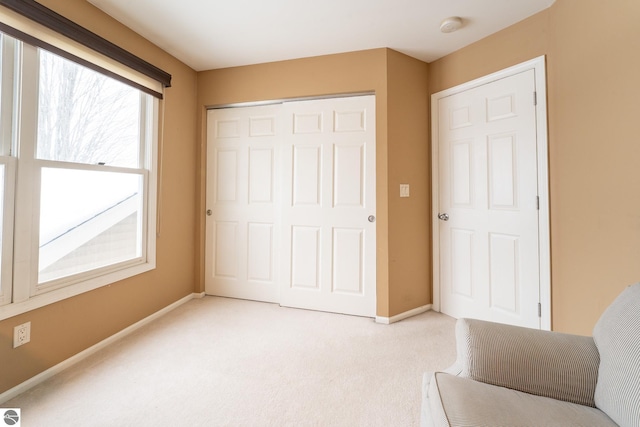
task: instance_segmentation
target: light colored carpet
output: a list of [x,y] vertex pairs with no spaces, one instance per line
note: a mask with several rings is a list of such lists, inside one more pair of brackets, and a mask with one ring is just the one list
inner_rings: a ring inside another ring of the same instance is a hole
[[438,313],[428,312],[391,325],[375,324],[372,319],[285,308],[272,304],[213,297],[191,301],[1,406],[22,408],[23,426],[367,426],[419,426],[421,381],[423,372],[447,368],[455,359],[454,319]]

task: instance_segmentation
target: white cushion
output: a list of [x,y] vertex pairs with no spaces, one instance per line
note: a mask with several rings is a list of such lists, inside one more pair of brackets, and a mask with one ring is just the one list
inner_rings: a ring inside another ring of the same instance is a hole
[[429,383],[429,399],[435,427],[455,427],[516,426],[520,427],[565,426],[613,427],[617,425],[601,411],[595,408],[513,390],[443,373],[436,373]]

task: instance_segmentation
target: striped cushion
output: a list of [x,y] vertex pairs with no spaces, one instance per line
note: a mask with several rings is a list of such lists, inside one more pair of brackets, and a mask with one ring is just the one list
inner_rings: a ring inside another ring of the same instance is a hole
[[595,405],[622,427],[640,427],[640,283],[627,288],[607,309],[596,324],[593,334],[595,342],[600,354],[600,364],[597,384],[595,394]]
[[592,338],[531,329],[470,319],[459,319],[456,326],[458,361],[462,368],[461,376],[499,386],[506,387],[529,393],[589,406],[595,406],[594,399],[599,360],[598,352]]

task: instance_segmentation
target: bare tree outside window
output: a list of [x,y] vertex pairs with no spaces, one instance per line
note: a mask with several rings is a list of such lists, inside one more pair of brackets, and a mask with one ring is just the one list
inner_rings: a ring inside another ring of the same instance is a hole
[[139,168],[140,121],[140,92],[124,84],[84,67],[48,52],[40,50],[39,98],[37,148],[37,157],[41,159],[92,164],[103,164]]

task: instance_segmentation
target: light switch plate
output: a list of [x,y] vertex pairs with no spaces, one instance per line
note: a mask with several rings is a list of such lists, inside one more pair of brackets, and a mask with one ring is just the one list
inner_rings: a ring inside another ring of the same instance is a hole
[[400,184],[400,197],[410,197],[410,188],[409,184]]

